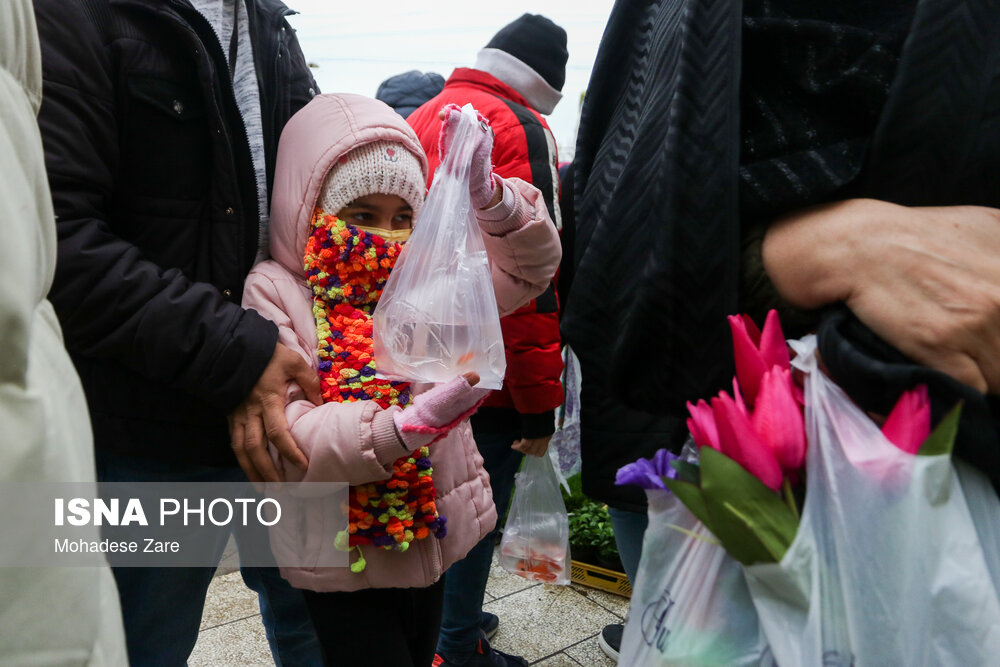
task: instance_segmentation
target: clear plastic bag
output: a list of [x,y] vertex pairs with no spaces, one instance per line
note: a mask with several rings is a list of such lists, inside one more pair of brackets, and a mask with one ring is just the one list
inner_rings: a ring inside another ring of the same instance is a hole
[[619,664],[649,667],[759,667],[772,667],[774,663],[762,633],[740,564],[715,542],[714,537],[680,500],[668,490],[647,490],[649,524],[644,536],[642,554],[623,638]]
[[571,583],[567,565],[570,561],[568,516],[559,486],[558,476],[549,456],[536,457],[526,455],[522,469],[516,476],[516,487],[500,547],[500,563],[504,570],[533,581],[563,585]]
[[374,354],[379,377],[403,381],[444,382],[472,370],[480,376],[479,387],[498,390],[502,385],[506,363],[497,305],[486,250],[469,196],[470,164],[477,133],[482,132],[476,112],[471,105],[466,105],[455,128],[449,149],[435,175],[433,182],[410,239],[405,246],[374,310]]
[[809,443],[806,498],[798,534],[781,562],[746,567],[747,582],[762,626],[779,665],[881,666],[890,665],[957,667],[995,665],[1000,652],[1000,602],[966,495],[973,490],[986,496],[975,503],[996,505],[996,495],[987,495],[981,485],[964,492],[949,455],[916,456],[903,452],[886,440],[877,426],[816,365],[814,336],[793,343],[799,355],[793,364],[806,374],[806,426]]
[[563,348],[562,355],[564,366],[562,381],[564,392],[563,404],[556,412],[556,429],[551,438],[548,450],[561,474],[561,481],[568,491],[568,485],[565,480],[579,472],[581,468],[580,409],[581,374],[579,360],[568,345]]

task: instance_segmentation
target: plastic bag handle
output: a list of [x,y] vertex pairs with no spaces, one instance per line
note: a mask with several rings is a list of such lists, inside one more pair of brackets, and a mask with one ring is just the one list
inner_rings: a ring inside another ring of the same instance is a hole
[[475,109],[471,104],[467,104],[462,107],[457,121],[450,128],[450,137],[446,152],[442,157],[441,167],[447,172],[464,181],[469,179],[472,158],[477,142],[473,140],[473,133],[481,130],[482,123]]

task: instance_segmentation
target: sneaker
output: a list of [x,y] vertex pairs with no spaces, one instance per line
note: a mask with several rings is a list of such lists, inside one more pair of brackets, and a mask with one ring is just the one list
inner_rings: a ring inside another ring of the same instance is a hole
[[598,641],[600,647],[606,655],[617,662],[619,658],[624,626],[623,624],[611,624],[604,627]]
[[499,623],[499,619],[497,615],[483,611],[480,614],[480,621],[479,626],[487,640],[491,640],[497,632]]
[[472,655],[467,661],[461,663],[452,662],[436,653],[431,667],[528,667],[528,662],[521,657],[507,654],[491,647],[487,639],[480,638]]

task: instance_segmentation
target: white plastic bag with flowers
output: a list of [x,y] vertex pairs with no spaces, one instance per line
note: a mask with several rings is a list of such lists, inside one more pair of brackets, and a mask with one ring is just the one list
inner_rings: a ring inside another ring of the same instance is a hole
[[[926,386],[904,393],[881,429],[819,369],[814,337],[789,342],[797,354],[791,362],[774,312],[761,333],[743,318],[731,317],[737,375],[732,397],[725,392],[689,407],[688,425],[699,450],[698,463],[669,461],[677,476],[656,476],[708,530],[731,557],[741,564],[763,634],[776,664],[845,667],[868,665],[994,665],[1000,652],[1000,598],[996,584],[998,570],[996,516],[1000,515],[1000,502],[985,477],[952,462],[951,453],[958,422],[957,408],[932,431]],[[735,588],[710,584],[721,591],[724,605],[738,601]],[[804,393],[791,382],[791,367],[805,374]],[[684,621],[718,615],[686,611]],[[703,664],[686,654],[684,664]],[[675,628],[700,629],[690,623]]]
[[[641,559],[633,589],[628,620],[623,635],[619,664],[647,667],[693,667],[697,666],[756,667],[775,667],[748,590],[741,565],[721,546],[716,538],[677,496],[666,488],[665,479],[678,479],[678,471],[672,465],[679,457],[660,449],[652,459],[641,459],[620,469],[615,480],[619,484],[635,484],[644,488],[648,502],[648,525],[644,534]],[[689,443],[679,459],[697,465],[697,453]]]
[[480,388],[499,389],[502,385],[506,364],[498,311],[487,254],[469,194],[470,166],[478,132],[488,131],[471,105],[466,105],[452,131],[448,145],[410,239],[405,245],[374,312],[374,352],[379,376],[394,380],[425,382],[444,382],[467,372],[478,373]]
[[[950,454],[958,414],[945,419],[930,438],[915,437],[911,447],[891,439],[818,368],[814,336],[791,342],[798,354],[792,364],[805,373],[805,420],[809,449],[806,468],[807,490],[796,537],[780,561],[746,567],[747,582],[764,631],[779,665],[825,665],[849,667],[871,665],[928,665],[957,667],[995,665],[1000,654],[1000,599],[990,571],[992,551],[979,534],[966,497],[978,493],[991,506],[994,522],[1000,506],[985,477],[970,470],[958,476]],[[907,431],[914,431],[920,408],[909,409]],[[914,392],[914,406],[922,399]]]

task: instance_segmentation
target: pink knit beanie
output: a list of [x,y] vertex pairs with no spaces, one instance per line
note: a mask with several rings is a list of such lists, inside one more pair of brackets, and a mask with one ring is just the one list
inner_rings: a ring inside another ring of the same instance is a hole
[[353,149],[341,157],[329,172],[321,189],[317,205],[329,214],[335,214],[351,202],[361,197],[372,194],[390,194],[399,196],[411,206],[415,217],[423,203],[425,195],[425,178],[419,159],[399,143],[388,141],[377,141]]

